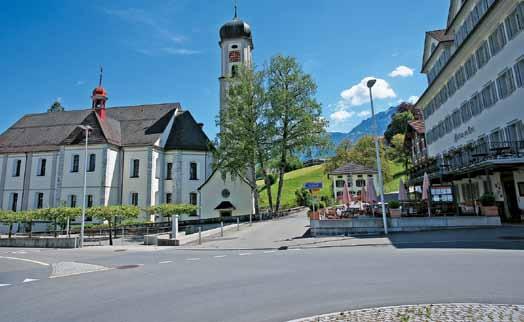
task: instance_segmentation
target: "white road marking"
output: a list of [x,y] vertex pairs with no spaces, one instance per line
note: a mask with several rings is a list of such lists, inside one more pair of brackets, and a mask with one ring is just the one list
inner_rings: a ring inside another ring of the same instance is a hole
[[32,281],[37,281],[40,279],[35,279],[27,278],[23,280],[23,283],[34,282]]
[[201,259],[199,258],[188,258],[185,260],[190,261],[196,261]]
[[171,263],[174,261],[168,260],[166,261],[162,261],[158,263],[160,264],[164,264]]
[[0,287],[9,286],[12,284],[0,284]]
[[252,255],[252,253],[240,253],[239,256],[245,256]]
[[291,248],[287,250],[294,251],[299,251],[303,249],[300,248]]
[[214,256],[214,258],[222,258],[228,256],[226,255],[218,255]]
[[0,259],[5,259],[18,260],[32,263],[44,266],[50,266],[50,264],[43,262],[29,259],[13,257],[5,256],[0,256]]
[[264,251],[263,253],[267,254],[268,253],[274,253],[277,251],[275,250],[272,250],[268,251]]

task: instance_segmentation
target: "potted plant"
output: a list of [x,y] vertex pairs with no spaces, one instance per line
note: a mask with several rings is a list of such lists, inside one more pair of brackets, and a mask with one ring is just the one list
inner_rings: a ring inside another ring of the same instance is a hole
[[401,215],[400,202],[396,200],[393,200],[388,203],[388,204],[390,216],[393,218],[397,218],[402,216]]
[[481,208],[481,214],[485,216],[497,216],[499,215],[498,208],[496,205],[496,201],[495,196],[491,193],[486,193],[480,197]]

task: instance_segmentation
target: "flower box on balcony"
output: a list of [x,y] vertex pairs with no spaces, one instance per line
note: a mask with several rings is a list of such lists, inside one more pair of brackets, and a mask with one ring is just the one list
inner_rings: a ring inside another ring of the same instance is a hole
[[498,207],[496,206],[481,206],[481,214],[485,216],[498,216],[499,214]]

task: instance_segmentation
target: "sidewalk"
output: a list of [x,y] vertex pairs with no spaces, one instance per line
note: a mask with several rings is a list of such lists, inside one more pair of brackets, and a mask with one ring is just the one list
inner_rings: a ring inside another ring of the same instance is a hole
[[308,237],[309,221],[306,211],[280,219],[259,223],[255,223],[251,226],[246,225],[242,226],[240,231],[232,230],[225,232],[223,237],[217,236],[204,239],[201,245],[195,243],[183,246],[176,249],[207,250],[268,249],[289,248],[300,248],[304,249],[313,248],[346,247],[373,246],[392,246],[398,248],[444,248],[448,247],[461,248],[524,249],[524,226],[510,225],[494,228],[461,229],[405,233],[394,233],[387,236],[382,235],[372,236],[351,236],[317,237]]

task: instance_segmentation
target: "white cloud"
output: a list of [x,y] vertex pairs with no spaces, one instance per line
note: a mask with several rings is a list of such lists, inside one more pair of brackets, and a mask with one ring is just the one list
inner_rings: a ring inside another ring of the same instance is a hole
[[371,112],[366,110],[362,111],[357,114],[357,116],[362,117],[367,117],[371,115]]
[[414,104],[418,101],[419,97],[419,96],[412,95],[414,96],[410,96],[407,101],[412,104]]
[[403,65],[401,65],[399,66],[388,75],[391,77],[410,77],[414,75],[414,71],[413,69]]
[[167,47],[169,48],[163,48],[163,51],[169,54],[176,55],[192,55],[199,54],[200,52],[200,51],[183,48],[171,48]]
[[[366,77],[357,84],[341,92],[342,101],[339,102],[339,106],[342,105],[346,107],[349,106],[358,106],[363,104],[369,102],[369,90],[367,86],[367,82],[371,79],[375,79],[374,77]],[[396,94],[387,81],[380,79],[376,79],[376,84],[374,85],[373,90],[373,95],[374,99],[378,99],[395,98]]]
[[330,117],[334,122],[342,122],[352,117],[355,113],[356,112],[349,112],[344,110],[340,110],[331,114]]
[[80,86],[85,84],[85,81],[81,80],[79,80],[76,82],[76,86]]

